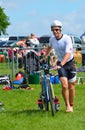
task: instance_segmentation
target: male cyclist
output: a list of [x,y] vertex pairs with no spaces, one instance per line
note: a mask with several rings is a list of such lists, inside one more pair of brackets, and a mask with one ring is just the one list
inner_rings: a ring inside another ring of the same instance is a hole
[[73,55],[73,51],[72,42],[69,36],[65,34],[62,34],[62,23],[60,21],[56,20],[51,24],[51,30],[54,36],[51,37],[49,41],[49,45],[47,49],[46,54],[43,60],[47,60],[46,59],[48,56],[52,48],[56,50],[55,51],[58,57],[58,60],[56,66],[54,66],[54,70],[58,70],[58,72],[60,79],[62,87],[62,95],[64,99],[66,107],[66,112],[73,112],[74,99],[75,93],[75,89],[76,73],[76,69],[74,60]]

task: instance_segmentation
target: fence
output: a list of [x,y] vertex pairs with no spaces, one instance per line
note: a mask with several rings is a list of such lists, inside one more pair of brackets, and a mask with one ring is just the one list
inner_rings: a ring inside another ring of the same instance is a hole
[[33,48],[29,49],[25,48],[14,48],[10,47],[12,48],[6,47],[8,48],[0,48],[0,75],[10,75],[11,81],[13,82],[15,78],[15,74],[20,71],[24,72],[26,76],[27,80],[28,78],[28,77],[31,73],[32,75],[34,71],[38,71],[40,67],[40,62],[39,62],[41,54],[41,50],[44,48]]
[[[20,71],[24,72],[26,76],[26,77],[28,81],[28,76],[30,81],[30,83],[32,79],[33,81],[33,77],[35,80],[37,76],[38,79],[38,75],[34,76],[33,74],[35,70],[36,71],[39,70],[40,66],[40,62],[39,61],[41,57],[43,57],[46,50],[45,48],[29,48],[31,49],[24,48],[20,48],[14,47],[16,48],[10,47],[10,48],[9,47],[5,48],[0,48],[0,76],[5,75],[10,75],[11,80],[13,83],[15,76],[15,74]],[[79,59],[79,64],[80,63],[82,59],[82,54],[81,56],[77,54],[76,57],[74,54],[75,60],[76,61],[78,62]],[[50,64],[49,61],[50,60],[48,57],[48,64]],[[80,59],[79,57],[77,56],[80,56]],[[30,78],[29,75],[30,75],[31,75]]]

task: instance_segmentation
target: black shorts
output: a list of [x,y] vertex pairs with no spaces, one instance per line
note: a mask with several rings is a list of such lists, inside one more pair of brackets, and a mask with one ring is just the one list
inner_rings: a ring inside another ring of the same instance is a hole
[[[76,79],[76,68],[74,59],[73,59],[68,62],[62,67],[58,69],[58,73],[59,77],[68,77],[66,78],[70,81],[68,82],[74,82]],[[58,62],[57,65],[61,63],[59,62]]]

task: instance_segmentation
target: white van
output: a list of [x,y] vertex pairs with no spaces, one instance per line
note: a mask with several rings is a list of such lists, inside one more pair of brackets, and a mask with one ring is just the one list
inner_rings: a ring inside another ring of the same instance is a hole
[[8,38],[0,38],[0,41],[8,41]]
[[81,40],[77,37],[72,35],[69,35],[71,38],[73,45],[73,49],[76,50],[81,50],[82,48],[82,44]]

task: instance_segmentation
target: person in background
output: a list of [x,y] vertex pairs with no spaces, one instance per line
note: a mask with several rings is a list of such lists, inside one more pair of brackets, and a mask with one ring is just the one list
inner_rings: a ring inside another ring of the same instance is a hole
[[27,48],[30,48],[31,46],[30,38],[32,38],[28,35],[26,39],[26,40],[25,44]]
[[39,45],[39,41],[32,32],[31,35],[30,42],[35,45]]
[[84,32],[80,37],[83,44],[85,44],[85,30]]
[[40,61],[46,60],[49,54],[52,49],[52,47],[55,51],[58,57],[58,59],[57,63],[54,67],[54,70],[57,70],[58,72],[59,77],[61,82],[62,88],[62,95],[65,102],[66,110],[66,112],[73,112],[74,100],[75,95],[75,91],[76,75],[76,68],[73,56],[73,49],[72,42],[69,36],[65,34],[62,33],[62,25],[61,21],[57,20],[54,20],[52,24],[51,25],[51,30],[53,34],[54,35],[50,38],[49,42],[49,46],[47,48],[46,54],[44,58]]
[[17,55],[18,57],[18,68],[22,68],[23,66],[23,61],[22,50],[19,50]]
[[30,42],[32,46],[30,47],[36,48],[35,51],[38,51],[39,41],[32,32],[31,35]]
[[21,45],[22,47],[25,46],[25,39],[22,39],[15,44],[20,47]]

